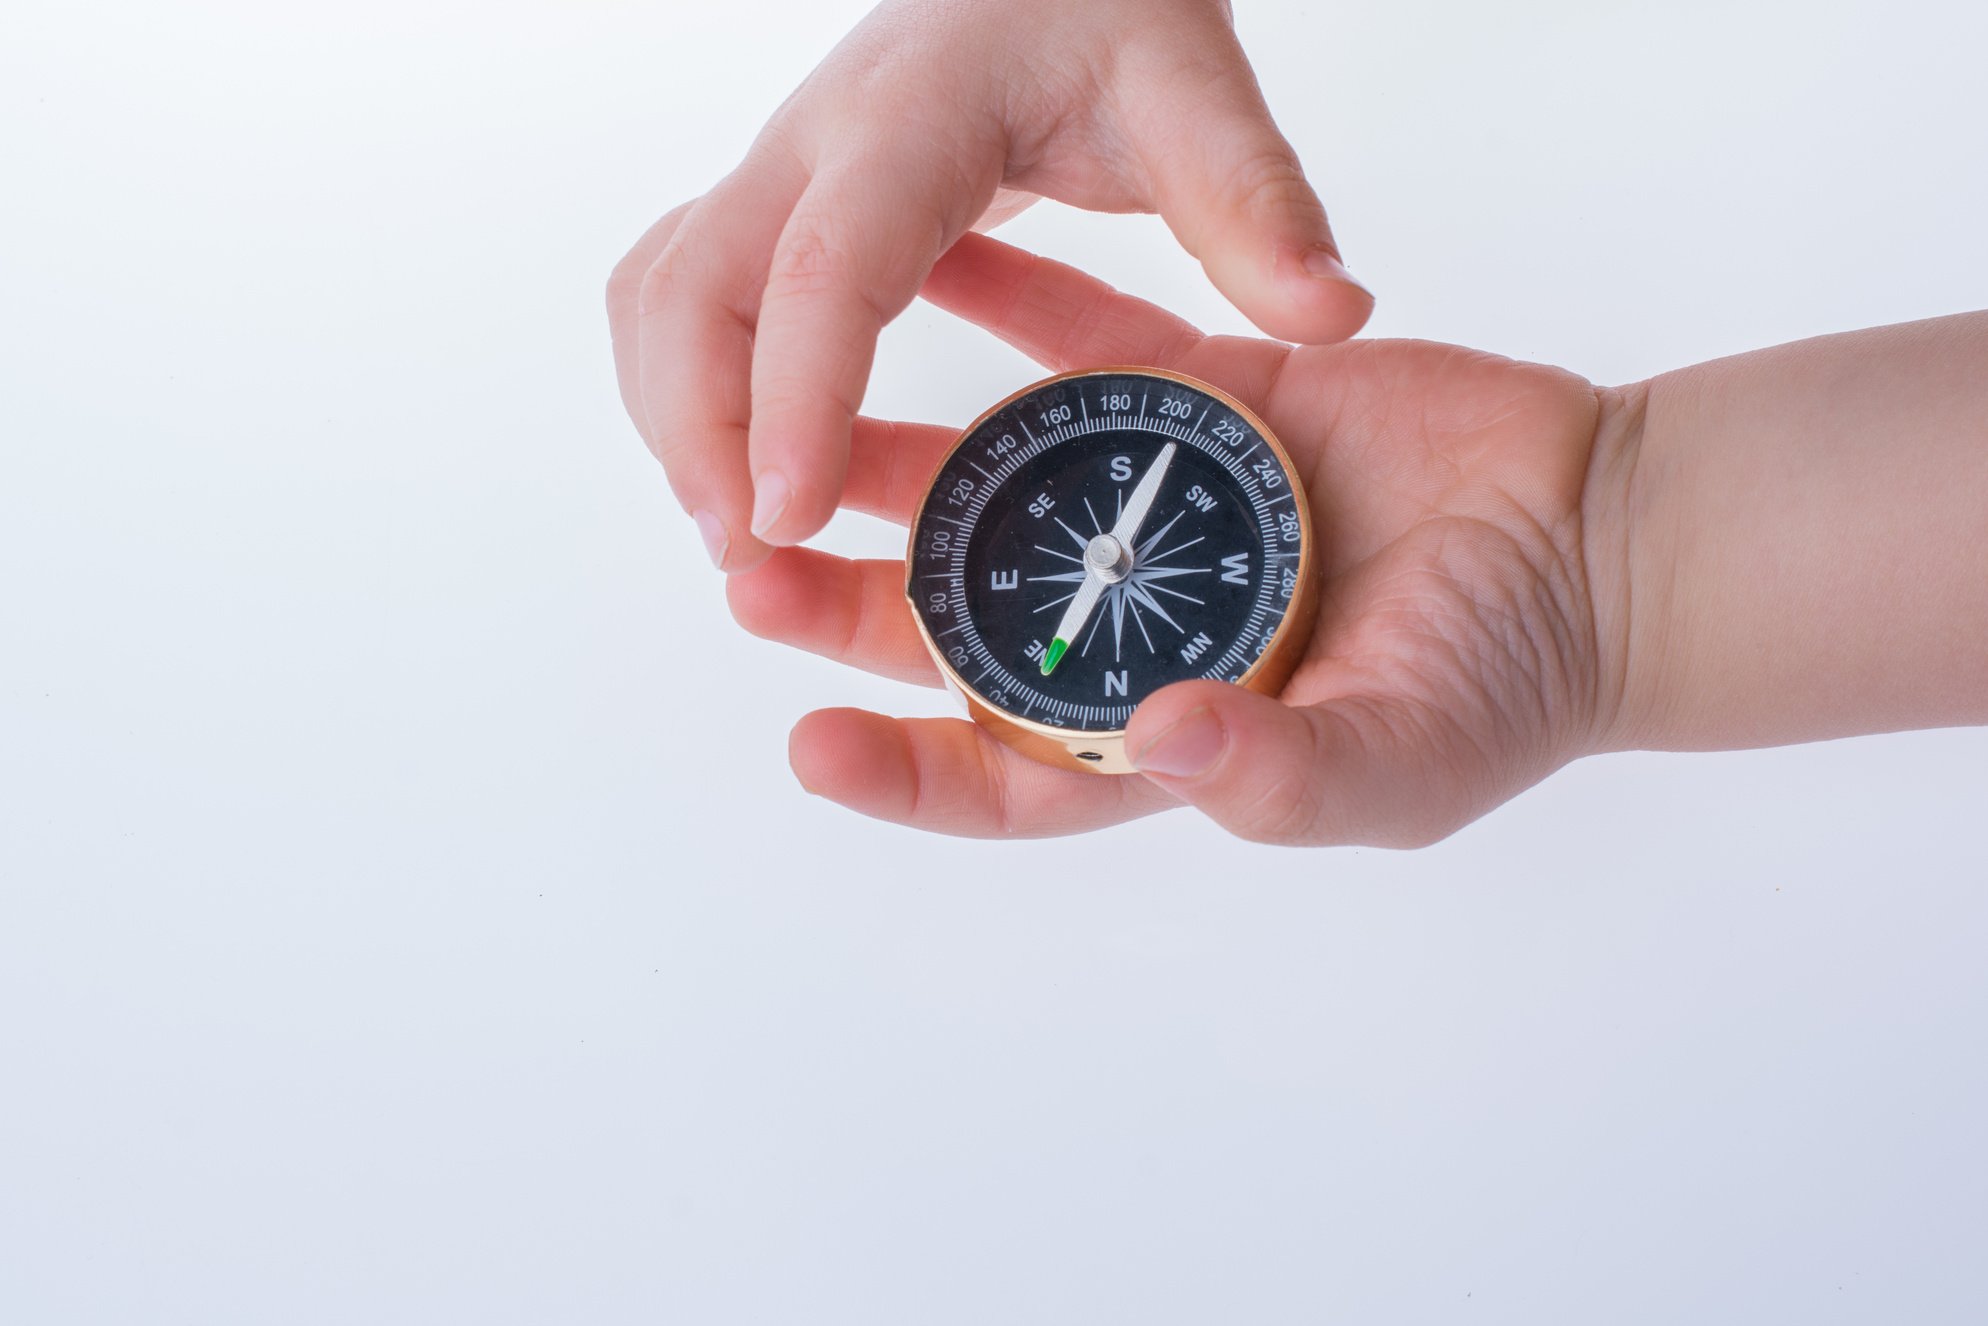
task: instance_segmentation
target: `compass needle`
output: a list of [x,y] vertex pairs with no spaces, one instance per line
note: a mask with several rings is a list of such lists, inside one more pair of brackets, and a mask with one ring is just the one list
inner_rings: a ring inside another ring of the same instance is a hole
[[[1315,572],[1308,510],[1288,458],[1253,413],[1215,388],[1160,370],[1124,368],[1074,372],[1036,384],[992,408],[960,435],[933,475],[913,521],[905,586],[914,617],[936,662],[973,717],[993,735],[1035,759],[1090,772],[1130,773],[1123,732],[1135,708],[1158,688],[1190,678],[1217,677],[1269,692],[1281,687],[1303,650],[1313,612]],[[1184,551],[1198,549],[1197,565],[1176,564]]]

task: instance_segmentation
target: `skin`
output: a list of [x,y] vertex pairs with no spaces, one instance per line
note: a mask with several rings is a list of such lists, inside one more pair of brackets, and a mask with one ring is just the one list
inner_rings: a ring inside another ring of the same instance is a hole
[[[1176,317],[1075,271],[981,236],[965,237],[933,272],[925,296],[1057,370],[1109,361],[1173,368],[1224,388],[1255,409],[1286,444],[1311,500],[1326,580],[1318,630],[1279,701],[1218,682],[1188,682],[1158,691],[1134,715],[1127,746],[1148,774],[1116,779],[1046,768],[1017,755],[966,720],[899,720],[848,709],[810,714],[793,732],[791,762],[806,788],[868,814],[946,832],[989,836],[1074,833],[1188,801],[1237,834],[1270,842],[1428,843],[1544,776],[1615,717],[1623,679],[1606,668],[1600,638],[1623,627],[1597,611],[1583,502],[1604,396],[1573,374],[1452,347],[1403,341],[1295,348],[1270,340],[1204,336]],[[939,684],[903,598],[901,561],[856,562],[793,548],[728,581],[731,609],[748,630],[888,676]],[[906,523],[955,430],[866,421],[858,429],[846,501],[852,508]],[[1169,775],[1158,752],[1186,736],[1208,769]]]
[[[790,761],[805,788],[871,816],[962,836],[1037,836],[1079,832],[1187,803],[1240,836],[1271,843],[1412,846],[1437,841],[1577,757],[1622,748],[1719,749],[1988,720],[1988,577],[1978,573],[1988,477],[1988,314],[1820,338],[1605,389],[1559,369],[1421,341],[1342,342],[1366,321],[1372,298],[1347,275],[1317,199],[1263,104],[1222,5],[1209,0],[897,0],[875,11],[778,112],[743,163],[710,193],[662,217],[614,270],[607,297],[624,402],[727,579],[733,615],[751,632],[910,683],[939,684],[902,595],[902,562],[845,560],[798,546],[840,505],[906,524],[956,430],[857,416],[878,330],[917,294],[997,334],[1054,371],[1113,363],[1173,368],[1225,388],[1267,420],[1303,473],[1324,565],[1319,627],[1281,698],[1204,680],[1164,688],[1142,703],[1127,732],[1137,776],[1108,778],[1037,766],[963,720],[903,720],[846,708],[808,714],[791,734]],[[1038,196],[1104,211],[1157,210],[1230,299],[1276,340],[1211,336],[1071,269],[975,234]]]
[[1631,391],[1616,428],[1631,444],[1600,486],[1614,493],[1606,517],[1620,528],[1622,618],[1631,624],[1623,644],[1624,703],[1599,748],[1731,749],[1890,731],[1988,723],[1988,583],[1982,546],[1988,533],[1988,313],[1977,312],[1811,339],[1664,374]]
[[1373,297],[1346,273],[1321,204],[1271,117],[1219,0],[890,0],[865,19],[776,113],[739,166],[707,194],[664,215],[615,267],[607,293],[622,399],[721,570],[742,571],[819,531],[836,507],[849,461],[852,431],[881,327],[909,304],[940,255],[972,227],[990,227],[1043,196],[1099,212],[1157,212],[1225,294],[1270,336],[1323,343],[1350,337],[1370,316]]
[[[790,761],[806,788],[866,814],[946,834],[1031,837],[1082,831],[1187,803],[1242,837],[1278,844],[1420,846],[1440,839],[1577,757],[1622,748],[1721,749],[1988,720],[1988,577],[1978,573],[1988,501],[1988,313],[1823,338],[1699,366],[1620,389],[1598,388],[1560,369],[1414,340],[1309,347],[1201,334],[1172,315],[1062,265],[969,235],[933,271],[925,296],[1057,370],[1104,362],[1142,362],[1204,378],[1250,404],[1278,434],[1303,475],[1325,574],[1319,624],[1304,660],[1276,700],[1210,680],[1167,686],[1140,705],[1127,732],[1139,776],[1113,778],[1049,769],[1016,754],[964,719],[899,719],[847,708],[810,713],[791,734]],[[903,565],[787,549],[727,583],[733,614],[751,632],[901,680],[939,684],[901,593]],[[905,524],[956,430],[862,419],[857,427],[846,505]]]

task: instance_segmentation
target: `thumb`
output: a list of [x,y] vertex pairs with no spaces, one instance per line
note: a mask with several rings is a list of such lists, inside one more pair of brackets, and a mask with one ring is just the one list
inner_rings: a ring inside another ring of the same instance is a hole
[[[1321,202],[1307,180],[1295,151],[1277,128],[1239,46],[1212,77],[1200,69],[1193,78],[1144,82],[1138,108],[1131,113],[1132,140],[1150,181],[1151,201],[1182,245],[1200,261],[1213,284],[1267,335],[1298,343],[1331,343],[1349,338],[1363,326],[1373,310],[1374,298],[1346,269]],[[1200,87],[1199,97],[1181,98],[1180,86]]]
[[1456,805],[1457,779],[1443,776],[1433,744],[1417,741],[1417,720],[1395,701],[1349,696],[1320,705],[1294,706],[1223,681],[1195,680],[1162,688],[1141,704],[1127,727],[1126,749],[1132,764],[1144,775],[1239,836],[1255,841],[1288,845],[1363,844],[1394,847],[1421,846],[1438,840],[1471,818]]

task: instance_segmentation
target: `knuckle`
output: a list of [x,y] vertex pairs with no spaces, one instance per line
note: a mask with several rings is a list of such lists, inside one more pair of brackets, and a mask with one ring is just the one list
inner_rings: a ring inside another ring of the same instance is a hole
[[614,265],[607,280],[607,297],[611,310],[634,310],[646,277],[660,256],[673,249],[687,221],[702,200],[694,199],[679,205],[663,215]]
[[769,632],[772,624],[746,592],[741,577],[726,577],[725,590],[728,610],[735,623],[749,634],[762,639],[770,638]]
[[887,420],[882,422],[882,444],[877,453],[880,472],[877,488],[882,503],[887,509],[915,502],[919,494],[917,488],[922,482],[922,476],[914,478],[907,473],[907,468],[902,462],[908,449],[897,421]]
[[1303,724],[1303,735],[1294,737],[1285,752],[1287,758],[1275,762],[1275,769],[1260,784],[1247,811],[1246,820],[1253,828],[1253,840],[1280,845],[1320,844],[1327,841],[1324,792],[1319,774],[1324,758],[1325,740],[1317,713],[1301,707],[1294,714]]
[[609,275],[606,285],[606,298],[610,311],[618,311],[631,307],[639,294],[643,276],[647,269],[647,263],[632,252],[616,263]]
[[1311,780],[1300,777],[1275,777],[1259,783],[1238,809],[1236,821],[1240,835],[1250,840],[1267,844],[1290,845],[1308,843],[1314,840],[1319,819],[1319,797]]
[[828,292],[838,287],[851,265],[851,254],[821,221],[798,218],[793,229],[781,242],[772,265],[770,280],[778,285],[780,293],[788,295],[808,295]]
[[[853,387],[835,377],[821,377],[818,366],[808,363],[797,368],[759,373],[753,385],[753,438],[784,449],[795,432],[809,435],[823,445],[837,444],[835,438],[821,436],[818,430],[830,428],[837,430],[842,448],[846,448],[848,422],[858,417],[861,401],[861,383]],[[809,456],[815,455],[809,442]]]
[[846,568],[849,585],[846,595],[842,621],[834,657],[844,661],[860,657],[869,634],[867,617],[869,612],[868,596],[863,592],[860,569],[852,565]]
[[[1068,318],[1051,352],[1050,361],[1060,365],[1077,358],[1077,348],[1089,344],[1099,337],[1117,292],[1102,287],[1095,292],[1076,313]],[[1031,268],[1042,260],[1032,259]]]
[[687,509],[695,494],[683,491],[689,487],[682,463],[694,452],[694,444],[691,438],[678,431],[665,434],[658,434],[650,444],[651,455],[664,467],[668,479]]
[[1225,193],[1238,208],[1253,214],[1320,210],[1315,197],[1295,156],[1280,143],[1261,143],[1240,156],[1231,168],[1225,181]]
[[[756,446],[763,442],[785,448],[791,435],[831,427],[838,438],[818,437],[820,444],[838,447],[846,464],[850,428],[860,412],[865,385],[863,374],[850,375],[849,364],[867,355],[875,333],[866,336],[858,328],[812,328],[810,343],[796,345],[791,322],[777,361],[762,350],[755,358],[752,369],[750,430]],[[760,346],[772,344],[772,337],[762,336]]]
[[637,307],[645,313],[665,306],[681,283],[686,261],[686,247],[679,238],[673,237],[640,275],[637,285]]
[[811,219],[797,223],[793,232],[782,240],[769,273],[768,299],[824,300],[849,305],[879,329],[893,318],[898,309],[876,293],[865,269],[866,256],[852,243],[846,242],[826,221]]
[[1008,774],[991,740],[977,738],[975,746],[978,762],[979,787],[990,810],[989,821],[994,836],[1008,838],[1016,836],[1020,829]]

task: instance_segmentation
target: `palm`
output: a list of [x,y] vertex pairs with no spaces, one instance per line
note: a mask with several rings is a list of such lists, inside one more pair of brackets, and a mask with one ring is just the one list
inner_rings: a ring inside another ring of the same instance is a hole
[[1272,343],[1210,339],[1195,349],[1185,372],[1226,376],[1228,359],[1282,361],[1261,406],[1303,473],[1322,547],[1325,584],[1318,629],[1282,697],[1292,704],[1313,704],[1366,696],[1388,703],[1340,705],[1353,723],[1414,724],[1421,812],[1403,834],[1417,840],[1467,820],[1548,773],[1591,726],[1601,692],[1583,549],[1580,499],[1598,411],[1593,389],[1569,373],[1449,346],[1408,340],[1285,350]]
[[[926,295],[1060,369],[1123,361],[1172,368],[1222,386],[1257,409],[1285,444],[1306,483],[1321,546],[1324,584],[1318,629],[1281,699],[1327,717],[1342,751],[1359,754],[1367,772],[1336,789],[1329,807],[1303,796],[1253,809],[1250,835],[1280,841],[1426,841],[1466,821],[1552,770],[1590,729],[1603,694],[1584,562],[1580,499],[1598,409],[1592,387],[1561,371],[1426,342],[1370,342],[1293,349],[1275,341],[1203,336],[1165,312],[992,241],[970,236],[935,272]],[[795,730],[793,760],[805,783],[860,810],[945,831],[990,834],[1071,832],[1166,807],[1175,799],[1147,778],[1109,779],[1034,766],[962,720],[895,720],[843,709],[811,715]],[[899,598],[900,564],[849,563],[797,548],[732,581],[733,610],[749,629],[906,680],[937,680]],[[952,431],[870,423],[859,429],[845,502],[903,521]]]

